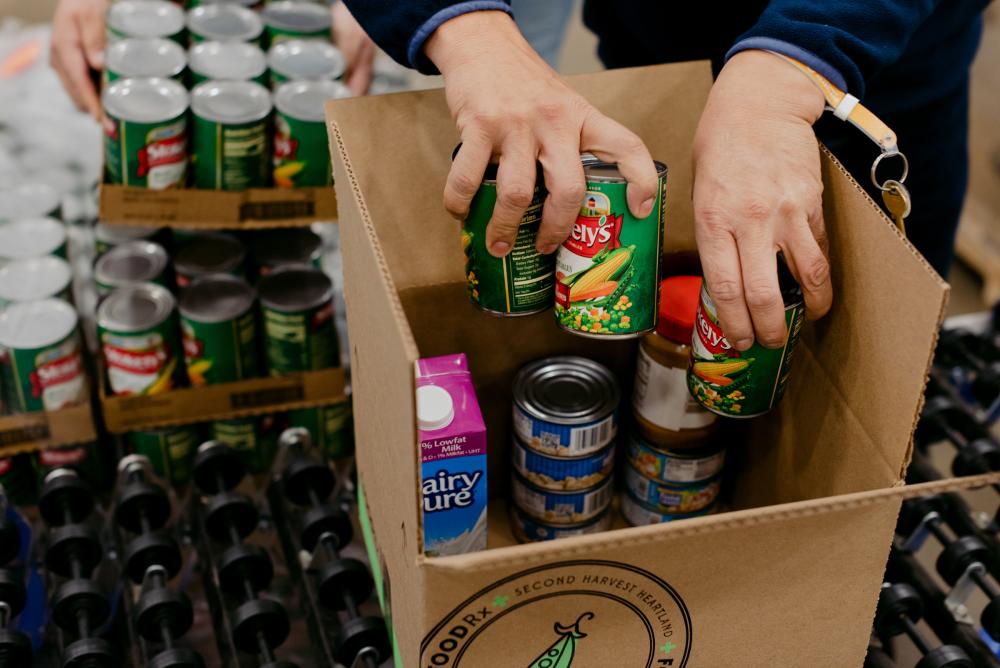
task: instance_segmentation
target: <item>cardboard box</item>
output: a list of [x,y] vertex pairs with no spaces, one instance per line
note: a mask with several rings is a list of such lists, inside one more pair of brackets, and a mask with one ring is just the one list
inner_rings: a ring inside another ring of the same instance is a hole
[[[350,333],[358,458],[385,606],[393,624],[400,666],[487,668],[531,665],[549,649],[573,652],[573,668],[758,666],[851,668],[862,665],[891,538],[903,496],[982,483],[982,478],[905,488],[902,477],[911,455],[911,437],[948,288],[829,154],[821,156],[836,303],[828,317],[804,329],[785,401],[769,415],[746,423],[746,441],[732,444],[739,471],[727,503],[732,512],[665,525],[624,529],[544,544],[515,545],[504,512],[509,457],[511,378],[529,360],[556,353],[585,354],[618,370],[627,396],[636,343],[597,342],[562,333],[550,314],[498,320],[476,310],[467,300],[458,225],[441,207],[441,193],[457,136],[441,90],[330,102],[328,116],[339,203]],[[413,371],[417,358],[466,352],[489,433],[490,489],[497,497],[490,527],[490,550],[472,554],[434,558],[423,557]],[[570,79],[572,85],[605,112],[640,134],[655,157],[669,164],[665,270],[673,274],[695,263],[691,197],[691,140],[712,79],[706,63],[691,63],[607,72]]]
[[108,224],[164,226],[200,229],[258,229],[288,226],[304,226],[316,222],[325,222],[337,219],[337,205],[334,190],[329,187],[318,187],[291,189],[259,188],[238,192],[185,189],[153,190],[110,184],[101,184],[99,209],[101,221]]
[[56,411],[0,416],[0,458],[11,456],[19,453],[92,442],[97,438],[90,400],[83,403]]
[[114,433],[251,415],[260,415],[333,403],[345,398],[345,380],[343,368],[332,368],[323,370],[290,374],[279,377],[260,377],[236,382],[177,389],[154,395],[122,396],[108,395],[103,377],[101,384],[101,404],[105,425],[108,431]]

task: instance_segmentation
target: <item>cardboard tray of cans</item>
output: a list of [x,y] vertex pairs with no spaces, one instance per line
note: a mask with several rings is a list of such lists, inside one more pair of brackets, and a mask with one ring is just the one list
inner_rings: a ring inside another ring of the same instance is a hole
[[309,187],[289,189],[275,188],[253,188],[243,191],[221,191],[190,189],[151,190],[143,188],[104,183],[100,188],[100,218],[103,223],[112,224],[176,227],[196,229],[258,229],[289,226],[305,226],[312,223],[337,220],[337,202],[333,187]]
[[[392,619],[399,666],[538,665],[548,650],[583,666],[694,666],[759,665],[843,668],[862,665],[897,514],[903,497],[982,484],[984,477],[947,480],[933,486],[904,486],[913,433],[948,288],[829,153],[823,152],[824,211],[832,261],[835,302],[830,316],[803,328],[784,402],[765,416],[741,423],[731,447],[733,480],[723,512],[711,516],[516,546],[507,517],[511,427],[511,382],[518,369],[531,360],[558,354],[583,354],[616,371],[624,396],[631,395],[636,341],[594,341],[562,332],[550,312],[522,318],[491,318],[469,303],[459,231],[439,202],[457,136],[441,91],[422,92],[330,102],[327,110],[338,192],[352,356],[354,417],[366,529],[386,617]],[[424,556],[414,365],[418,358],[465,352],[487,428],[491,508],[486,551],[442,557]],[[606,113],[638,133],[669,170],[664,252],[666,273],[687,273],[696,259],[691,201],[691,141],[712,81],[706,62],[611,71],[569,79],[573,86]],[[394,160],[382,160],[378,146],[395,146]]]
[[94,441],[97,437],[90,400],[82,403],[55,411],[26,413],[0,416],[0,458],[7,457],[15,454]]

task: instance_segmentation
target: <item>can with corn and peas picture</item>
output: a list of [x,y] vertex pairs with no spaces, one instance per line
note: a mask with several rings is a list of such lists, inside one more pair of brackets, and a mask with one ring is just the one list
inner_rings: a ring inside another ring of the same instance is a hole
[[651,212],[644,218],[636,218],[629,210],[626,197],[627,182],[616,165],[584,156],[584,169],[587,188],[581,208],[570,235],[556,253],[555,316],[560,327],[575,334],[596,338],[634,338],[653,330],[657,322],[661,251],[667,168],[662,162],[654,162],[660,182]]
[[254,291],[242,278],[220,274],[198,279],[181,289],[178,298],[182,343],[189,382],[195,387],[218,383],[232,382],[258,376],[259,370],[257,351],[257,323]]

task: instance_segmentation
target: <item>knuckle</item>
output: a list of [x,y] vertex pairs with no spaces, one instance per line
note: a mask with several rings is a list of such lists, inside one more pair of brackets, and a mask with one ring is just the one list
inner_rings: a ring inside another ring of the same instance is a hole
[[747,286],[745,298],[748,306],[753,310],[767,310],[775,308],[783,303],[779,292],[768,286],[750,284],[752,285]]
[[774,208],[772,204],[762,199],[751,199],[746,201],[742,209],[744,218],[753,222],[760,223],[768,221],[772,216],[774,212]]
[[554,186],[550,192],[550,196],[554,204],[561,208],[567,208],[579,206],[585,195],[586,191],[586,185],[582,182],[572,182]]
[[801,273],[801,278],[804,283],[806,288],[814,290],[823,286],[829,281],[830,275],[830,269],[829,264],[823,256],[817,255],[808,260]]
[[742,299],[742,287],[737,280],[727,278],[712,282],[710,286],[710,293],[713,301],[725,305],[729,305],[737,303]]
[[452,174],[450,181],[452,190],[458,195],[464,197],[471,197],[476,193],[480,185],[479,182],[466,172]]
[[776,208],[777,212],[782,219],[797,219],[801,217],[802,207],[799,205],[798,200],[787,198],[779,202]]
[[720,232],[727,228],[729,217],[724,209],[714,204],[696,204],[694,213],[696,221],[709,232],[715,233]]
[[560,123],[564,121],[566,116],[566,107],[561,101],[549,101],[540,102],[536,109],[537,115],[543,120],[550,123]]
[[622,136],[620,145],[623,153],[630,155],[647,151],[644,143],[639,136],[629,131]]
[[533,197],[533,191],[525,183],[509,186],[501,191],[498,198],[507,207],[522,209],[526,208],[531,204]]

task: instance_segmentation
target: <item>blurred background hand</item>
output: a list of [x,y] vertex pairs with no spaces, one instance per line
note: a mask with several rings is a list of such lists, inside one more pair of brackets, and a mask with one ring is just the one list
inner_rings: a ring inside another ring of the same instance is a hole
[[60,0],[53,17],[50,56],[51,66],[55,69],[70,96],[78,108],[99,119],[101,115],[101,106],[98,90],[93,73],[102,71],[104,66],[105,26],[105,15],[108,5],[107,0]]
[[334,42],[345,56],[347,67],[344,78],[345,82],[355,95],[366,94],[372,82],[374,71],[373,65],[377,47],[350,12],[344,2],[338,0],[331,7]]

